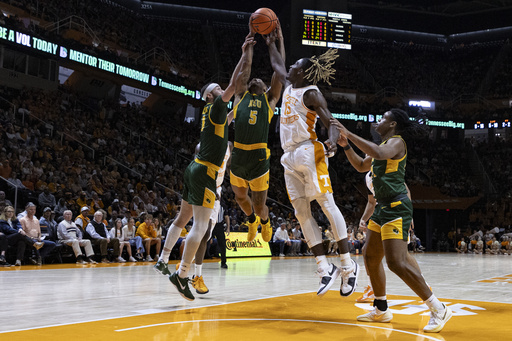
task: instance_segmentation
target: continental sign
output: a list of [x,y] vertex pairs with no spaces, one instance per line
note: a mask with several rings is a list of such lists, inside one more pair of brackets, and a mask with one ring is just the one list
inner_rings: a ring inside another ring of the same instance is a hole
[[226,236],[226,257],[242,257],[265,256],[271,256],[270,248],[268,243],[263,241],[260,234],[251,242],[247,242],[247,233],[239,232],[233,232]]

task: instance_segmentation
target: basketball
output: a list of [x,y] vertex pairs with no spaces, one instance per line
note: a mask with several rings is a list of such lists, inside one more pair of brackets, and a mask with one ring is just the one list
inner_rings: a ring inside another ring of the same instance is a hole
[[250,24],[253,29],[258,33],[264,35],[270,34],[276,28],[278,19],[275,13],[271,9],[267,8],[261,8],[252,13],[250,20]]

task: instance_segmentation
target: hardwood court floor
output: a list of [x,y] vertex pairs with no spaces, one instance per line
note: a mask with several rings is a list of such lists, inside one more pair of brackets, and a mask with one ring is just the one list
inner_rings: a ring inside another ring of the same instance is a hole
[[[197,296],[194,302],[185,301],[164,276],[157,274],[149,263],[85,266],[69,265],[49,265],[41,267],[0,268],[0,285],[3,290],[0,307],[0,340],[227,340],[323,340],[327,338],[344,340],[510,340],[512,333],[512,256],[502,256],[442,254],[416,254],[416,258],[436,296],[452,308],[455,314],[440,334],[423,334],[422,328],[428,321],[428,309],[396,276],[388,271],[388,300],[395,318],[388,324],[366,324],[357,322],[355,317],[365,312],[369,305],[354,302],[359,292],[345,299],[338,294],[339,282],[322,299],[315,295],[319,279],[314,274],[316,266],[313,258],[282,258],[228,259],[229,270],[220,269],[217,262],[204,263],[203,274],[211,293]],[[367,280],[363,269],[359,279],[358,292],[364,290]],[[364,268],[362,257],[356,257],[357,262]],[[339,259],[332,257],[332,261],[339,264]]]

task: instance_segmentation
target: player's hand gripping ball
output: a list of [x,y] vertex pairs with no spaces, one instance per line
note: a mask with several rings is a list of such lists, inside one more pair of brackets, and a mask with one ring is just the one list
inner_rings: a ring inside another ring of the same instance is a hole
[[250,20],[250,24],[254,31],[262,35],[268,35],[277,28],[278,19],[276,15],[271,9],[267,8],[261,8],[252,13]]

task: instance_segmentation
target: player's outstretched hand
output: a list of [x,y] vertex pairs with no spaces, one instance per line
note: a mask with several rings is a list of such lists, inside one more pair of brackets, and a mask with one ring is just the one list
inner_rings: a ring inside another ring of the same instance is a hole
[[245,52],[246,48],[250,45],[254,46],[256,43],[254,36],[252,36],[249,34],[246,38],[242,46],[242,51]]
[[330,124],[333,125],[339,130],[340,134],[346,138],[348,136],[349,132],[337,119],[331,118],[330,120]]

